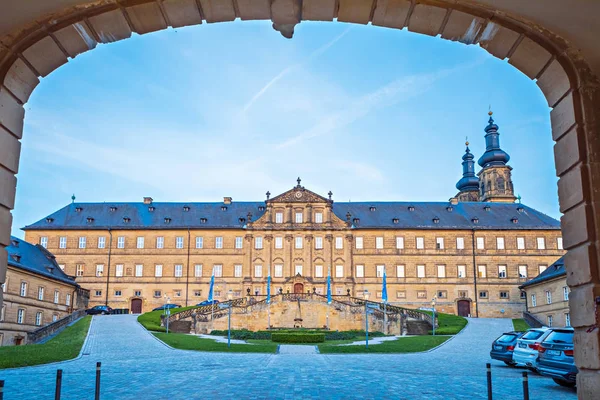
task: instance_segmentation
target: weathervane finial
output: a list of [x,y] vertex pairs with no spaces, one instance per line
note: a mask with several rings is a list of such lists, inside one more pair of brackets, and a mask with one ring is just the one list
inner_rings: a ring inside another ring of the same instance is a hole
[[298,187],[300,187],[301,183],[301,178],[299,177],[298,176],[297,181]]
[[74,194],[71,196],[72,203],[74,203],[74,202],[76,198]]

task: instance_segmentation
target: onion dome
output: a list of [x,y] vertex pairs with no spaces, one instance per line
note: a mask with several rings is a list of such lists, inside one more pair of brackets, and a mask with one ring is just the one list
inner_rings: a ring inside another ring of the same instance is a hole
[[505,165],[510,160],[510,156],[500,148],[499,139],[498,127],[494,122],[492,115],[492,110],[488,113],[490,117],[487,126],[485,129],[486,150],[477,163],[482,167],[500,165]]
[[463,177],[457,182],[456,187],[459,191],[479,190],[479,179],[475,176],[474,165],[474,157],[470,150],[468,146],[469,142],[468,141],[465,143],[466,147],[465,153],[462,158],[463,172]]

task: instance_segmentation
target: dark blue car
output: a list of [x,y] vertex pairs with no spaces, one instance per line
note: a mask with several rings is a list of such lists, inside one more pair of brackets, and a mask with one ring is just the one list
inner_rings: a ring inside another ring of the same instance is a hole
[[199,303],[195,306],[206,306],[216,304],[220,303],[219,302],[218,300],[214,300],[210,301],[208,300],[206,300]]
[[181,305],[173,304],[166,304],[159,307],[153,309],[153,311],[156,311],[168,309],[181,308]]

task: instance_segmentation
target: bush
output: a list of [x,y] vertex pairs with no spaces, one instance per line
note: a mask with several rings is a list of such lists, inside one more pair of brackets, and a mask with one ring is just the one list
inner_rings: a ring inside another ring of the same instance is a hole
[[321,343],[325,342],[325,334],[321,333],[281,333],[271,333],[272,341],[279,343]]
[[[291,334],[316,334],[320,333],[325,335],[325,340],[351,340],[357,337],[365,336],[365,330],[337,331],[315,330],[284,330],[262,331],[253,332],[245,329],[239,330],[231,330],[231,338],[238,340],[272,340],[272,334],[278,333]],[[228,330],[212,330],[209,335],[220,336],[227,336]],[[369,332],[369,337],[378,337],[385,336],[382,332]]]

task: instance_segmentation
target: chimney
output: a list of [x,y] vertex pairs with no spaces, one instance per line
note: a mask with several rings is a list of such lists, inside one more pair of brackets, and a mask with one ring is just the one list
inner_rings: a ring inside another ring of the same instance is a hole
[[143,203],[146,204],[152,204],[153,200],[151,197],[144,197],[143,199]]
[[224,204],[231,204],[232,202],[232,197],[224,197],[224,201],[223,199]]

